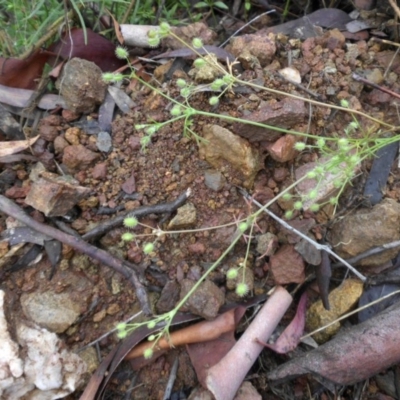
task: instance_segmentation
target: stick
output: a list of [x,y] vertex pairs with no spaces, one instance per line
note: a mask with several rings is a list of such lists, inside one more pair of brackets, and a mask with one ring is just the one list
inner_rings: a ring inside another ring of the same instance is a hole
[[0,211],[1,211],[14,218],[35,230],[72,247],[73,248],[95,259],[119,272],[132,283],[136,290],[136,294],[141,305],[143,311],[147,316],[152,314],[147,297],[147,293],[138,278],[135,271],[128,268],[123,261],[113,256],[107,252],[92,245],[87,243],[83,240],[63,232],[53,227],[46,225],[35,220],[28,215],[16,204],[4,196],[0,195]]

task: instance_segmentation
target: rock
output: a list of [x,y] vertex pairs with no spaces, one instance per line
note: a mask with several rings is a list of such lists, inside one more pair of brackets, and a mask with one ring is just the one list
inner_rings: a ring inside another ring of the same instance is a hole
[[[323,179],[318,182],[317,179],[305,179],[298,184],[296,188],[297,192],[301,197],[307,199],[310,190],[317,189],[317,195],[313,200],[308,199],[303,202],[303,210],[308,210],[313,203],[324,203],[334,196],[335,196],[339,189],[333,184],[336,180],[344,182],[346,178],[346,163],[343,162],[337,167],[338,171],[334,173],[325,171]],[[323,157],[316,162],[306,163],[295,170],[295,176],[296,180],[300,179],[309,172],[313,170],[318,166],[322,165],[323,166],[330,162],[329,157]],[[357,166],[354,172],[355,174],[358,170],[359,166]]]
[[96,164],[92,171],[92,175],[93,179],[99,180],[103,180],[106,179],[107,175],[107,164],[106,162],[102,162],[97,164]]
[[[321,262],[321,251],[319,250],[312,244],[306,240],[301,238],[300,242],[295,245],[295,249],[303,258],[307,263],[316,266],[320,264]],[[315,237],[311,234],[307,234],[311,239],[315,241]]]
[[71,172],[77,172],[81,170],[86,170],[101,156],[97,153],[93,152],[82,145],[72,145],[64,148],[63,158],[63,162],[66,166]]
[[[334,251],[344,258],[350,258],[370,249],[393,241],[400,240],[400,204],[394,200],[390,199],[384,199],[383,201],[372,208],[362,209],[349,216],[346,216],[333,226],[330,236],[330,243],[332,244]],[[391,249],[370,257],[368,257],[360,261],[359,265],[364,266],[379,266],[392,259],[397,255],[399,249]]]
[[57,122],[59,122],[54,124],[55,121],[52,119],[49,120],[48,117],[42,119],[39,124],[38,130],[41,138],[52,143],[59,134],[59,132],[58,128],[61,121],[58,117]]
[[[275,102],[275,103],[260,107],[260,109],[243,118],[250,121],[251,121],[281,128],[290,128],[297,124],[304,122],[307,115],[307,113],[304,101],[290,98],[285,98],[284,100]],[[268,141],[275,141],[283,134],[272,129],[241,123],[234,124],[234,131],[239,135],[246,138],[251,142]]]
[[220,171],[210,169],[205,171],[204,176],[205,180],[204,181],[205,185],[212,190],[218,192],[223,189],[226,183],[226,179],[225,178]]
[[0,337],[2,350],[0,356],[0,398],[5,399],[33,399],[42,400],[62,398],[73,392],[80,384],[87,367],[78,355],[69,352],[65,349],[65,345],[58,339],[56,335],[36,326],[28,326],[20,322],[16,323],[16,338],[18,342],[13,341],[8,330],[8,324],[4,314],[4,292],[0,290]]
[[175,306],[179,299],[179,292],[180,288],[178,283],[175,281],[168,281],[163,288],[159,299],[156,304],[156,310],[158,314],[162,314],[171,311]]
[[129,178],[121,185],[121,189],[127,194],[133,194],[135,191],[136,193],[136,181],[134,173],[132,172]]
[[291,160],[295,158],[298,153],[294,147],[295,144],[299,139],[292,135],[286,135],[281,137],[274,143],[266,148],[270,156],[276,161],[284,163]]
[[[325,309],[322,303],[322,299],[312,304],[307,312],[306,321],[307,330],[310,332],[315,330],[330,323],[349,311],[356,305],[363,291],[363,283],[359,281],[351,279],[347,279],[338,287],[329,294],[329,302],[331,310],[329,311]],[[318,343],[323,343],[330,339],[340,328],[340,323],[338,322],[312,336]]]
[[82,131],[79,128],[75,127],[70,127],[72,128],[68,128],[65,133],[65,139],[69,144],[74,145],[79,145],[80,143],[80,136],[82,135]]
[[53,332],[58,333],[64,332],[76,321],[80,314],[81,310],[80,304],[73,300],[71,296],[67,293],[56,293],[49,291],[48,292],[38,293],[26,293],[22,294],[20,301],[25,316],[37,324]]
[[253,185],[254,180],[257,173],[261,167],[261,158],[259,152],[251,147],[246,140],[239,137],[228,130],[217,125],[206,125],[203,130],[203,136],[205,140],[199,143],[199,149],[200,157],[204,159],[215,168],[223,172],[227,169],[232,179],[232,183],[249,188]]
[[75,113],[84,113],[88,114],[94,111],[96,107],[103,102],[106,94],[107,87],[106,83],[102,80],[102,71],[97,65],[92,62],[78,58],[73,58],[64,65],[61,75],[56,82],[56,86],[59,90],[65,101],[69,110]]
[[169,230],[175,230],[184,229],[192,226],[196,223],[197,219],[196,208],[192,203],[187,203],[181,207],[179,207],[177,211],[177,215],[169,222],[168,227]]
[[63,152],[64,150],[69,144],[65,139],[65,138],[61,136],[57,136],[54,141],[54,150],[55,154],[59,154]]
[[98,150],[104,152],[108,152],[112,150],[112,141],[111,137],[109,133],[105,131],[100,131],[97,136],[96,147],[97,145]]
[[268,35],[247,34],[232,38],[227,48],[235,57],[241,58],[248,59],[248,55],[245,53],[249,53],[257,58],[261,66],[264,67],[268,65],[271,61],[276,52],[276,48],[274,35]]
[[273,173],[273,179],[277,182],[283,182],[289,175],[289,170],[286,168],[280,167],[278,168],[274,168]]
[[275,254],[270,257],[270,269],[274,279],[275,283],[282,285],[292,283],[303,283],[305,278],[305,267],[304,262],[302,258],[299,253],[295,250],[293,245],[286,244],[282,246]]
[[214,400],[215,398],[214,396],[211,392],[204,388],[200,386],[198,386],[192,390],[188,398],[188,400]]
[[[206,319],[212,319],[216,317],[220,308],[224,303],[225,299],[224,294],[213,282],[207,280],[200,284],[199,288],[192,294],[181,309],[184,312],[190,312]],[[180,299],[182,299],[190,290],[195,284],[195,282],[185,278],[181,283]]]
[[256,251],[264,257],[265,256],[272,256],[275,252],[278,246],[278,240],[277,236],[269,232],[266,233],[258,236],[257,237],[257,244]]
[[254,386],[248,381],[244,381],[239,388],[234,398],[234,400],[260,400],[263,398],[262,397],[258,392]]
[[[187,43],[191,43],[194,38],[199,38],[204,45],[214,45],[217,34],[204,23],[202,22],[197,22],[184,26],[171,28],[175,36],[179,37],[182,40]],[[181,41],[178,40],[171,36],[168,36],[161,41],[163,46],[174,50],[183,48],[184,46]]]
[[45,171],[41,172],[39,177],[32,182],[31,189],[25,199],[25,203],[42,212],[47,216],[63,216],[67,213],[82,199],[90,193],[90,189],[80,186],[76,180],[68,176],[61,176]]

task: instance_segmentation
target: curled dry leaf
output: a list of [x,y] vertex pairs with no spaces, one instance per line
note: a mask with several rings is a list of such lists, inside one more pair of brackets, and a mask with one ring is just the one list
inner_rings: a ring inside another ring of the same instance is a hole
[[2,157],[12,155],[20,152],[27,149],[35,143],[39,137],[39,135],[37,136],[26,140],[16,141],[3,142],[0,149],[0,157]]
[[[180,345],[201,342],[215,339],[224,333],[233,330],[235,327],[235,310],[233,309],[220,315],[212,321],[203,321],[201,322],[171,333],[168,338],[161,338],[154,348],[154,351],[165,349],[169,349]],[[135,358],[142,357],[145,350],[153,347],[153,342],[144,342],[130,351],[125,358],[127,361]]]

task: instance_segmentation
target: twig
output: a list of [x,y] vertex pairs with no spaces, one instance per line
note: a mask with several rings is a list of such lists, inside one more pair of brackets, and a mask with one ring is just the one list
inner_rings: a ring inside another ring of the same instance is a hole
[[135,271],[128,268],[123,261],[113,256],[107,252],[92,245],[79,238],[73,236],[63,232],[53,227],[46,225],[35,220],[28,215],[16,204],[4,196],[0,195],[0,210],[35,230],[68,245],[77,250],[91,257],[112,268],[123,275],[132,283],[136,290],[136,294],[144,313],[148,316],[152,314],[147,297],[147,293],[138,278]]
[[358,271],[351,265],[346,261],[339,256],[334,252],[332,250],[329,246],[325,245],[321,245],[291,226],[283,220],[267,209],[260,203],[251,197],[247,192],[240,188],[240,190],[244,198],[252,202],[260,208],[283,226],[290,231],[295,233],[302,238],[307,241],[311,244],[318,250],[323,250],[330,254],[345,265],[348,268],[362,281],[365,282],[367,278]]
[[400,94],[399,94],[388,89],[380,86],[366,79],[355,73],[353,73],[352,76],[353,79],[359,82],[361,82],[365,84],[383,92],[389,94],[394,97],[399,98],[400,98]]
[[400,9],[397,4],[395,0],[389,0],[389,2],[396,14],[399,19],[400,17]]
[[[383,245],[372,248],[366,251],[346,260],[346,262],[353,264],[354,264],[361,260],[365,258],[373,255],[378,254],[386,250],[395,248],[400,246],[400,240],[392,242]],[[344,265],[342,262],[338,262],[334,264],[332,264],[332,267],[338,267]]]
[[167,384],[165,392],[163,398],[163,400],[167,400],[170,399],[174,383],[175,383],[178,366],[178,357],[176,357],[176,358],[171,369],[169,378]]
[[192,190],[187,189],[185,193],[181,194],[177,199],[172,202],[163,204],[158,204],[156,205],[139,207],[138,209],[124,213],[104,223],[97,226],[92,230],[83,235],[82,238],[85,240],[90,240],[94,238],[103,234],[113,228],[122,224],[124,219],[128,216],[133,216],[139,218],[149,214],[153,214],[171,213],[184,204],[190,195]]

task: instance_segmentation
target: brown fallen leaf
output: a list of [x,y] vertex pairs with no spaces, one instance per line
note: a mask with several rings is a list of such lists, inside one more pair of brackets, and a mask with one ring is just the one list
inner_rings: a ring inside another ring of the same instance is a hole
[[12,155],[20,152],[27,149],[35,143],[39,137],[39,135],[37,136],[26,140],[14,141],[2,142],[0,148],[0,157],[2,157]]
[[110,71],[114,71],[126,64],[126,62],[117,58],[115,54],[115,45],[104,37],[96,33],[89,29],[86,29],[87,41],[85,44],[85,38],[83,30],[79,28],[75,28],[64,34],[64,36],[57,42],[52,44],[49,48],[50,51],[58,55],[65,60],[76,57],[94,62],[97,65],[105,72]]
[[395,364],[400,362],[400,302],[372,318],[338,335],[333,339],[316,349],[306,353],[302,356],[291,360],[282,365],[268,375],[268,379],[277,383],[288,381],[302,375],[311,373],[339,385],[351,385],[371,377]]
[[38,50],[24,60],[13,58],[8,58],[0,57],[0,84],[3,85],[14,88],[27,89],[35,89],[38,83],[35,81],[41,77],[44,66],[52,54],[49,51]]

